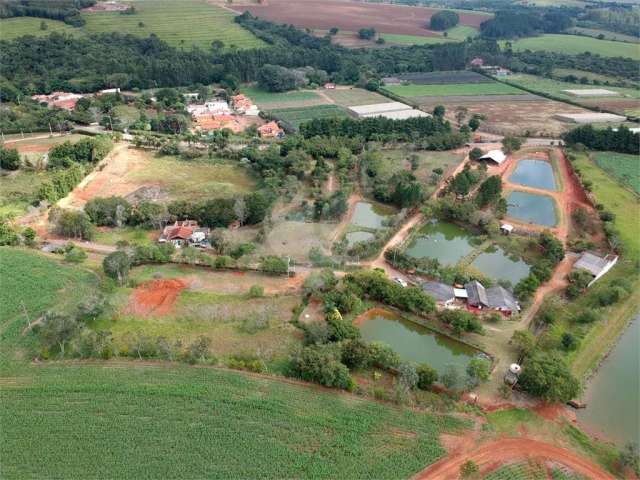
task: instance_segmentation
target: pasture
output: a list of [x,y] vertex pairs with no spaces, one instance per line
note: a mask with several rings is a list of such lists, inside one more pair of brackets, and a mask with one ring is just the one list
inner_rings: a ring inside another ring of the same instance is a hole
[[[8,41],[25,35],[44,36],[53,33],[61,33],[74,34],[79,30],[60,21],[30,17],[16,17],[14,18],[7,18],[0,19],[0,39]],[[42,22],[46,25],[46,29],[41,29]]]
[[316,118],[344,118],[348,117],[348,113],[342,108],[336,105],[322,105],[294,108],[290,108],[270,109],[269,111],[273,116],[290,124],[297,129],[303,123],[307,122]]
[[169,0],[133,0],[137,12],[133,15],[123,15],[118,12],[81,13],[82,17],[87,23],[79,28],[70,27],[59,21],[45,20],[49,28],[45,31],[39,30],[40,19],[25,18],[1,20],[0,25],[3,40],[26,34],[41,35],[51,31],[62,31],[74,34],[84,34],[114,32],[146,37],[153,33],[162,40],[175,47],[188,48],[195,46],[210,50],[213,40],[220,40],[228,47],[235,46],[239,48],[254,48],[264,46],[263,42],[233,21],[234,14],[224,8],[210,4],[205,0],[183,0],[176,2]]
[[333,90],[327,90],[323,91],[323,95],[328,98],[334,103],[339,106],[344,107],[382,103],[389,102],[388,98],[383,96],[378,93],[359,88],[353,88],[340,88]]
[[640,194],[640,170],[637,156],[635,155],[612,152],[594,152],[595,163],[603,170],[613,176],[618,182],[627,187],[633,189],[636,193]]
[[495,82],[495,83],[448,84],[432,85],[417,84],[401,85],[390,85],[383,87],[384,90],[396,95],[409,98],[420,97],[456,96],[460,95],[464,96],[469,95],[499,95],[520,94],[524,93],[515,87]]
[[580,54],[585,52],[606,57],[626,57],[631,58],[637,61],[640,60],[640,50],[636,44],[606,40],[601,40],[594,38],[574,35],[552,34],[545,34],[540,36],[523,38],[512,41],[512,47],[514,51],[520,51],[529,50],[536,51],[541,50],[572,55]]
[[240,91],[246,95],[257,105],[262,109],[294,107],[321,105],[327,103],[325,99],[312,90],[298,90],[287,92],[269,92],[256,87],[244,87]]

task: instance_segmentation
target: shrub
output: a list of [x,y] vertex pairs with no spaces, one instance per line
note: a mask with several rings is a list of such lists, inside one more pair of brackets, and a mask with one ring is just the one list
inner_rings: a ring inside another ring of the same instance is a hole
[[227,362],[227,366],[232,369],[243,370],[259,373],[264,373],[267,369],[266,365],[263,360],[254,354],[235,354],[230,357]]
[[65,254],[64,261],[71,263],[80,263],[86,260],[87,256],[86,252],[82,249],[77,247],[74,247],[69,251]]
[[354,383],[349,374],[349,370],[341,361],[341,354],[339,345],[331,344],[325,345],[313,345],[304,347],[296,352],[291,359],[291,364],[294,375],[304,380],[318,383],[325,386],[345,389],[349,389],[353,388]]
[[460,372],[458,368],[454,365],[446,365],[444,372],[440,376],[440,381],[445,387],[449,389],[453,389],[457,387],[460,382]]
[[18,151],[15,149],[7,149],[0,146],[0,168],[7,170],[18,170],[20,167],[20,157]]
[[259,331],[265,330],[269,328],[270,322],[270,312],[263,310],[262,311],[251,314],[243,320],[240,327],[241,331],[251,334],[255,334]]
[[417,370],[418,378],[417,387],[422,390],[427,390],[431,388],[432,384],[438,380],[438,374],[436,370],[425,363],[421,363],[423,364],[418,365]]
[[519,384],[525,391],[549,401],[558,402],[565,402],[573,398],[579,393],[580,387],[579,381],[572,375],[563,358],[555,354],[551,354],[543,352],[537,352],[528,358],[523,367],[519,380]]
[[397,368],[400,363],[399,355],[389,346],[381,342],[370,342],[369,348],[373,365],[386,370]]
[[574,319],[578,323],[585,324],[589,324],[599,320],[599,315],[593,310],[586,310],[582,312]]
[[564,332],[566,333],[563,333],[561,339],[561,343],[562,345],[565,350],[575,350],[578,346],[579,342],[577,338],[572,334],[568,332]]
[[106,275],[118,281],[119,285],[123,285],[125,282],[132,264],[130,256],[125,252],[120,250],[107,255],[103,260],[103,270]]
[[358,338],[360,337],[360,331],[354,326],[343,319],[340,313],[336,308],[332,308],[326,315],[326,321],[328,326],[329,340],[334,342],[338,342],[344,340]]
[[67,237],[78,238],[85,240],[91,240],[95,233],[95,228],[86,214],[82,211],[56,209],[52,209],[49,217],[54,226],[54,230],[56,234]]
[[260,285],[252,285],[249,290],[248,294],[249,298],[260,298],[264,296],[264,287]]
[[407,390],[413,390],[417,385],[419,381],[419,376],[417,372],[416,364],[409,362],[404,362],[399,365],[398,370],[399,375],[398,378],[400,384]]
[[596,298],[599,305],[603,307],[611,305],[618,302],[618,301],[627,296],[627,291],[622,288],[618,287],[611,287],[599,292]]
[[211,344],[211,339],[201,336],[189,345],[185,354],[185,360],[192,364],[193,364],[199,361],[203,362],[204,361],[211,358],[209,354],[209,348]]
[[342,343],[342,354],[341,359],[344,364],[351,369],[366,369],[371,367],[373,360],[370,347],[366,343],[359,339],[351,339]]
[[466,369],[468,384],[473,387],[477,386],[479,383],[484,382],[488,380],[490,375],[490,367],[491,365],[489,361],[482,358],[476,357],[471,360]]
[[322,344],[329,342],[329,328],[326,322],[322,321],[314,321],[303,325],[304,335],[304,341],[305,345]]
[[288,273],[288,269],[289,263],[287,259],[281,257],[275,256],[268,256],[263,258],[261,265],[261,269],[263,272],[278,275],[283,275]]

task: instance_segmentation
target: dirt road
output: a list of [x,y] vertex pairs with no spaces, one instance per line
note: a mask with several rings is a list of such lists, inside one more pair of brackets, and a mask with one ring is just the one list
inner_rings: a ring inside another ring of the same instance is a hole
[[533,459],[537,460],[557,462],[568,467],[577,473],[591,479],[606,480],[615,478],[596,464],[565,449],[547,443],[525,438],[508,438],[483,444],[471,451],[464,451],[445,458],[413,476],[413,480],[442,480],[459,478],[461,465],[468,461],[473,461],[479,466],[481,472],[486,473],[497,468],[504,463]]

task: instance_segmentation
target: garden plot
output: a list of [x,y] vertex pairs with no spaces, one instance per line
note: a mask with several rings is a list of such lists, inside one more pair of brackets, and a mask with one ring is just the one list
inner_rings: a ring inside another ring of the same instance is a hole
[[261,110],[269,110],[287,108],[296,108],[323,105],[330,103],[327,99],[320,95],[315,90],[297,90],[289,92],[275,93],[277,92],[268,92],[255,87],[242,88],[242,93],[249,97]]
[[336,105],[318,105],[314,106],[291,108],[279,108],[269,109],[269,112],[277,119],[286,122],[296,129],[302,124],[317,118],[319,119],[326,118],[348,118],[347,111]]
[[344,107],[348,107],[356,105],[366,105],[382,103],[388,101],[387,97],[385,97],[377,93],[358,88],[345,88],[339,87],[332,90],[326,90],[321,93],[335,104]]
[[495,83],[490,78],[472,71],[465,70],[461,71],[422,72],[407,73],[384,79],[387,83],[396,80],[403,82],[409,82],[418,85],[437,85],[460,84]]
[[468,96],[489,95],[517,95],[525,93],[521,90],[512,86],[496,82],[488,83],[458,83],[434,84],[386,85],[383,90],[395,95],[412,99],[416,97]]

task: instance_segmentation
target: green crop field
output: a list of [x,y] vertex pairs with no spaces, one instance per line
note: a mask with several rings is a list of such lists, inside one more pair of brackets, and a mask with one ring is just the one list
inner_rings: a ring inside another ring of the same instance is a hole
[[385,86],[384,90],[396,95],[403,97],[442,96],[457,95],[491,95],[520,94],[525,93],[518,88],[495,82],[497,83],[450,84],[438,85],[418,85],[414,84],[406,85],[395,85]]
[[438,439],[442,432],[460,432],[468,424],[449,416],[424,413],[262,377],[208,368],[194,368],[186,365],[141,363],[119,360],[99,361],[83,364],[49,362],[31,363],[29,353],[36,339],[33,333],[21,335],[24,326],[23,305],[33,320],[53,306],[68,311],[98,287],[98,277],[93,273],[32,251],[0,247],[0,279],[12,278],[0,288],[0,408],[2,477],[6,479],[41,478],[303,478],[407,478],[446,454]]
[[50,20],[45,20],[49,27],[46,31],[39,30],[40,19],[24,18],[0,20],[1,39],[10,39],[20,35],[29,34],[41,35],[53,31],[64,31],[72,34],[114,32],[148,37],[152,32],[172,46],[190,48],[194,45],[206,49],[210,48],[212,41],[221,39],[227,47],[234,45],[240,48],[262,47],[264,43],[233,21],[234,13],[209,3],[204,0],[182,0],[178,2],[170,0],[135,0],[131,3],[136,7],[136,15],[123,15],[117,12],[82,13],[82,17],[87,21],[85,26],[78,28],[70,27],[61,22]]
[[388,43],[403,45],[427,45],[445,43],[453,41],[443,36],[424,36],[400,34],[381,33],[379,36],[385,40]]
[[622,184],[633,189],[636,193],[640,194],[640,166],[637,155],[625,154],[610,152],[595,152],[594,157],[597,165],[605,171],[613,176]]
[[512,46],[515,51],[530,50],[534,51],[538,50],[542,50],[573,55],[588,52],[607,57],[628,57],[636,60],[640,60],[640,50],[636,44],[597,39],[583,36],[555,34],[546,34],[536,37],[532,37],[524,38],[512,41]]
[[365,105],[389,102],[388,98],[383,96],[378,93],[359,88],[350,88],[344,89],[327,90],[323,93],[339,106],[345,107],[361,105]]
[[243,94],[248,96],[259,106],[280,103],[310,101],[318,101],[322,102],[323,100],[317,93],[307,90],[301,90],[281,93],[262,90],[256,87],[246,87],[241,90]]
[[[550,94],[559,98],[571,100],[575,102],[586,101],[592,101],[595,97],[577,97],[563,92],[563,90],[575,90],[600,88],[612,91],[619,92],[622,96],[630,98],[640,99],[640,90],[632,88],[626,88],[605,86],[585,85],[540,77],[526,74],[515,74],[507,77],[507,81],[512,84],[519,85],[523,87],[543,93]],[[599,98],[614,99],[620,97],[601,97]]]
[[348,113],[341,107],[334,105],[322,105],[318,106],[295,108],[274,109],[269,111],[277,118],[283,120],[298,128],[301,124],[316,118],[331,118],[335,117],[340,118],[344,118],[348,117]]

